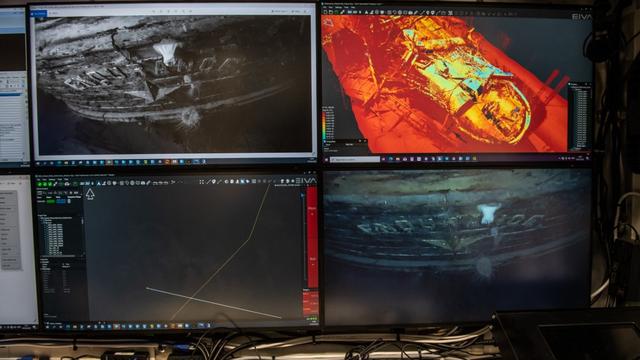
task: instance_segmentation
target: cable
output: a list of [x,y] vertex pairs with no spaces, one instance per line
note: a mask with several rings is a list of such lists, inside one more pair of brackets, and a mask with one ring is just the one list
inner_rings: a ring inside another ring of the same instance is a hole
[[[418,352],[412,353],[414,356],[414,360],[420,359],[423,360],[470,360],[493,359],[498,359],[502,357],[498,354],[468,355],[453,355],[455,354],[445,355],[423,351],[420,355]],[[276,360],[308,360],[309,358],[318,359],[324,359],[331,360],[344,358],[344,353],[331,352],[333,353],[313,354],[315,355],[303,354],[294,354],[282,355],[272,358]],[[383,351],[369,354],[369,359],[391,359],[398,355],[396,352]],[[254,360],[257,358],[250,356],[240,356],[233,359],[236,360]]]
[[61,355],[60,360],[66,360],[64,359],[73,360],[77,360],[85,358],[100,359],[100,357],[98,356],[86,354],[78,356],[62,356]]
[[631,196],[640,197],[640,192],[627,192],[620,197],[617,203],[615,216],[614,219],[613,226],[613,242],[614,242],[618,239],[617,228],[619,224],[620,212],[622,205],[627,198]]
[[[277,341],[269,340],[257,340],[247,337],[251,341],[234,345],[230,345],[231,349],[220,359],[237,359],[236,354],[248,349],[255,350],[257,355],[242,355],[238,358],[261,358],[260,350],[268,350],[283,349],[312,344],[328,343],[340,345],[350,345],[354,346],[344,354],[343,358],[347,360],[366,360],[371,358],[373,354],[377,354],[382,349],[388,346],[397,347],[401,352],[402,357],[412,358],[406,350],[407,347],[414,347],[420,351],[417,355],[419,359],[425,358],[421,352],[427,352],[431,354],[440,353],[447,354],[448,358],[453,358],[457,354],[474,355],[464,350],[476,343],[483,335],[491,331],[491,326],[485,326],[475,331],[454,335],[402,335],[390,333],[360,334],[329,334],[314,336],[307,336]],[[456,328],[443,332],[447,334],[455,333]],[[434,358],[445,358],[438,356]]]
[[407,342],[425,344],[454,344],[476,339],[491,331],[492,326],[486,326],[478,330],[465,334],[449,336],[417,335],[406,335],[386,334],[377,333],[371,334],[335,334],[321,335],[313,337],[305,337],[297,338],[276,342],[269,342],[255,346],[259,350],[265,349],[284,348],[308,344],[315,342],[333,342],[337,343],[346,342],[360,342],[369,341],[373,338],[385,341],[393,341],[398,339],[402,342]]
[[[12,347],[23,347],[46,348],[72,348],[75,346],[72,344],[43,344],[23,342],[24,343],[4,343],[0,344],[0,348],[5,347],[9,348]],[[150,346],[153,344],[137,344],[119,345],[115,344],[95,343],[87,343],[85,344],[76,344],[77,348],[84,347],[102,347],[107,346],[111,348],[118,348],[129,349],[132,347],[141,347]]]
[[206,360],[210,359],[211,355],[211,354],[209,350],[206,345],[201,342],[204,340],[211,330],[212,329],[207,329],[198,339],[194,346],[194,350],[191,353],[191,357],[192,359],[194,355],[196,350],[200,351],[200,353],[204,356],[202,357]]
[[607,278],[607,279],[602,286],[592,293],[590,297],[592,302],[609,286],[610,281],[611,280]]
[[[202,334],[190,344],[189,349],[201,352],[205,359],[210,360],[230,359],[240,352],[249,349],[255,351],[254,358],[261,359],[264,355],[260,350],[281,349],[311,344],[331,344],[353,346],[347,355],[347,359],[356,360],[366,360],[373,354],[379,352],[386,347],[392,346],[399,350],[401,357],[411,360],[426,359],[425,354],[447,353],[450,359],[455,354],[467,353],[464,349],[468,348],[478,341],[485,334],[491,331],[491,326],[486,326],[479,329],[463,333],[457,327],[439,330],[427,335],[421,334],[400,334],[392,333],[362,334],[329,334],[281,339],[266,338],[260,335],[250,335],[245,333],[232,331],[216,340],[205,337],[208,332]],[[131,339],[88,340],[29,337],[0,340],[0,347],[20,347],[24,346],[50,348],[97,347],[127,348],[149,346],[160,346],[173,343],[169,341],[163,342]],[[409,353],[408,348],[415,348],[417,352],[417,358],[412,357],[414,353]],[[80,360],[84,355],[75,359],[71,357],[66,357],[62,360]],[[237,343],[236,338],[245,338],[249,341]],[[207,343],[211,346],[209,350]]]
[[221,345],[220,345],[218,350],[215,355],[215,356],[212,357],[212,360],[214,360],[223,359],[226,355],[221,357],[221,355],[229,341],[225,338],[226,339],[221,339]]
[[[621,195],[616,204],[616,210],[613,222],[611,224],[612,233],[611,243],[607,240],[607,235],[608,231],[606,231],[608,221],[607,220],[608,207],[606,203],[603,199],[608,192],[608,188],[602,172],[598,179],[599,183],[598,203],[599,202],[598,222],[600,238],[604,247],[606,264],[605,273],[605,279],[600,287],[591,294],[590,298],[592,306],[597,301],[600,296],[610,284],[610,274],[612,261],[611,256],[610,244],[614,243],[618,238],[618,230],[620,226],[620,214],[622,205],[627,198],[631,196],[640,196],[639,192],[629,192]],[[612,300],[607,298],[605,302],[606,307],[612,306]],[[629,227],[635,232],[637,240],[639,238],[637,229],[629,224]]]
[[454,326],[452,329],[445,333],[446,336],[450,336],[454,334],[454,333],[458,331],[458,326]]
[[210,358],[210,355],[207,348],[203,345],[201,344],[203,339],[206,334],[206,331],[198,340],[196,344],[195,342],[194,348],[192,352],[190,357],[193,358],[195,354],[196,351],[200,351],[200,352],[205,360]]
[[[210,352],[211,356],[208,360],[217,359],[219,355],[222,351],[223,350],[226,343],[223,338],[220,338]],[[214,353],[215,350],[215,355]],[[217,348],[217,352],[216,350]]]
[[632,230],[634,235],[633,241],[634,240],[638,240],[640,235],[639,234],[637,229],[632,225],[628,223],[624,222],[623,223],[619,223],[618,225],[614,227],[614,230],[618,230],[623,227],[626,227]]
[[[253,347],[256,352],[259,360],[262,360],[261,356],[256,347],[256,340],[251,338],[252,334],[248,334],[243,331],[230,316],[223,312],[218,312],[212,317],[215,319],[219,316],[221,316],[233,326],[231,331],[224,337],[220,339],[216,345],[219,349],[214,354],[212,351],[212,356],[210,360],[224,359],[230,356],[234,353],[241,350],[239,347],[247,348],[248,347]],[[235,347],[231,346],[229,352],[223,354],[224,350],[231,341],[237,337],[242,337],[250,340],[246,343],[242,343]],[[255,334],[252,335],[259,340],[265,340],[264,336]]]
[[627,40],[625,40],[625,49],[627,48],[629,44],[633,42],[634,39],[640,35],[640,31],[635,33]]

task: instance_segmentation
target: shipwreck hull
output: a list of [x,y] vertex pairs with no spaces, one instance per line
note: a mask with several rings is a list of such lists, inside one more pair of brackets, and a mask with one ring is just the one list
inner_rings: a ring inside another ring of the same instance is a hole
[[505,54],[461,18],[450,16],[369,16],[325,15],[322,21],[322,44],[326,59],[323,70],[335,76],[335,82],[349,99],[351,112],[372,153],[503,152],[566,152],[566,134],[567,102],[529,70]]
[[290,63],[298,61],[297,44],[304,40],[308,18],[289,16],[169,16],[154,17],[133,16],[124,17],[40,19],[36,22],[37,80],[39,90],[65,102],[71,110],[88,119],[107,122],[160,121],[173,121],[192,126],[209,113],[228,106],[239,106],[264,99],[289,89],[295,83],[288,72]]
[[354,172],[328,178],[325,187],[325,254],[328,259],[359,267],[402,272],[479,270],[483,267],[497,267],[516,261],[520,258],[535,258],[558,252],[589,239],[589,229],[583,225],[589,222],[589,207],[574,207],[590,195],[590,187],[586,171],[575,170],[522,170],[489,172],[481,170],[439,171],[426,172],[422,171]]

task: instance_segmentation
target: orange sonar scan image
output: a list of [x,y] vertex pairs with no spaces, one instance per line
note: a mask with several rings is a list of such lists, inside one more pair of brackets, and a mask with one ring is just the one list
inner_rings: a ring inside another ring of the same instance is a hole
[[[339,83],[341,95],[347,98],[359,131],[366,140],[371,153],[404,153],[517,152],[521,153],[552,152],[566,152],[568,139],[568,106],[565,88],[570,79],[554,69],[542,78],[506,54],[502,48],[491,43],[471,22],[475,19],[450,16],[366,16],[322,15],[322,46],[325,58]],[[502,33],[502,47],[508,47],[510,38]],[[538,52],[537,56],[553,56]]]

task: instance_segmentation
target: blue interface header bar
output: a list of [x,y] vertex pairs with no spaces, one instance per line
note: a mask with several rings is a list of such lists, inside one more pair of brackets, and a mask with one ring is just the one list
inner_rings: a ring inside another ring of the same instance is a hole
[[48,11],[46,10],[31,10],[30,13],[30,17],[35,18],[46,18],[48,15]]

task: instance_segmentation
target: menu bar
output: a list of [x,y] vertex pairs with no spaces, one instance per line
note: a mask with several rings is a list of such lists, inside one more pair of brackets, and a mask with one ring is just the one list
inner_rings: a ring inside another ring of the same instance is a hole
[[587,7],[563,8],[520,8],[516,6],[510,7],[456,5],[438,6],[399,4],[381,4],[327,3],[323,3],[321,11],[322,15],[375,15],[398,16],[432,16],[483,17],[532,17],[563,18],[575,20],[592,20],[591,8]]
[[312,186],[317,184],[317,180],[315,175],[284,175],[280,176],[266,175],[246,175],[242,176],[238,175],[213,175],[184,177],[176,176],[127,177],[119,176],[105,175],[92,177],[54,176],[49,177],[39,176],[36,180],[36,186],[38,189],[61,188],[84,186],[100,187],[109,186],[124,186],[128,187],[137,186],[145,187],[150,186],[195,185],[213,186],[218,185],[248,185],[271,184],[275,186],[285,185],[300,186]]

